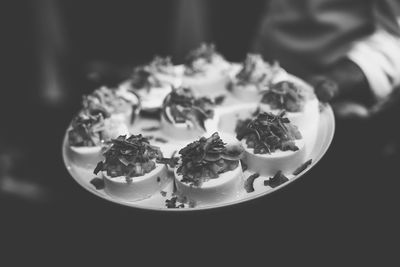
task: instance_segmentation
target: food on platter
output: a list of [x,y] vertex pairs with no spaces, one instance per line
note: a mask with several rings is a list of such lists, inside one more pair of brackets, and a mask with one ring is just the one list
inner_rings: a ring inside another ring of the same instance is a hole
[[199,204],[208,204],[235,199],[243,188],[243,175],[240,160],[243,153],[243,149],[239,143],[226,145],[220,138],[218,133],[214,133],[211,137],[207,138],[203,137],[189,144],[180,150],[180,160],[174,171],[177,194],[186,198]]
[[170,93],[172,88],[177,87],[181,85],[181,78],[177,68],[173,65],[170,57],[162,57],[156,56],[152,61],[147,64],[135,68],[130,81],[130,88],[138,94],[141,100],[142,110],[147,111],[156,111],[161,108],[163,100],[168,93]]
[[105,118],[109,117],[115,120],[119,120],[129,125],[130,125],[139,113],[140,105],[139,97],[135,94],[121,88],[108,88],[103,86],[97,89],[92,93],[83,97],[83,109],[87,111],[92,114],[102,113]]
[[260,101],[261,97],[260,92],[269,86],[270,84],[286,77],[287,73],[281,68],[277,62],[276,62],[271,65],[263,60],[262,56],[258,54],[248,54],[245,60],[242,64],[242,68],[231,81],[228,86],[229,90],[231,90],[234,95],[242,101],[251,102]]
[[229,80],[229,71],[231,67],[230,63],[226,61],[222,55],[216,52],[214,44],[203,44],[202,45],[188,54],[185,60],[183,77],[182,78],[183,85],[193,88],[196,95],[201,96],[206,95],[210,97],[214,97],[226,94],[226,86]]
[[[115,88],[101,87],[83,98],[83,106],[68,128],[63,142],[63,158],[68,171],[77,182],[91,192],[107,200],[128,206],[156,210],[179,209],[207,209],[242,202],[268,193],[298,178],[315,165],[328,148],[334,131],[334,116],[328,105],[322,110],[311,86],[282,69],[277,63],[271,64],[264,61],[260,55],[249,53],[242,64],[226,61],[215,49],[214,45],[203,45],[190,53],[184,65],[173,65],[169,57],[155,57],[149,62],[136,68],[130,77],[122,82]],[[130,116],[138,120],[128,122]],[[194,82],[194,86],[184,83],[190,81]]]
[[265,90],[262,94],[262,98],[260,104],[260,110],[277,114],[282,111],[286,111],[286,115],[290,122],[298,127],[303,134],[307,135],[311,132],[313,132],[312,138],[315,138],[316,131],[318,127],[319,115],[319,102],[312,88],[299,82],[296,83],[291,81],[281,81],[270,86],[268,90]]
[[126,134],[129,132],[126,125],[118,120],[116,120],[109,118],[104,119],[103,113],[91,114],[86,110],[84,110],[76,116],[72,121],[70,129],[68,131],[68,140],[70,156],[72,161],[81,167],[92,168],[102,159],[101,150],[102,146],[110,140],[122,134]]
[[293,125],[285,115],[284,111],[276,115],[264,112],[259,113],[256,117],[239,122],[236,129],[237,135],[237,139],[240,140],[245,150],[244,161],[250,170],[259,173],[263,176],[274,175],[277,171],[292,172],[305,161],[306,154],[305,151],[305,143],[300,132],[295,125]]
[[140,135],[122,136],[111,140],[111,144],[103,154],[105,160],[99,162],[94,171],[95,174],[101,173],[104,180],[105,190],[111,196],[129,201],[135,201],[147,198],[164,188],[168,181],[167,170],[166,165],[156,163],[156,159],[162,158],[162,153],[159,147],[151,145],[148,139]]
[[163,105],[161,117],[161,129],[164,134],[172,138],[179,140],[191,140],[201,137],[206,131],[206,125],[207,121],[212,120],[214,116],[214,101],[206,97],[195,97],[193,92],[191,89],[184,87],[180,87],[173,90],[165,99]]

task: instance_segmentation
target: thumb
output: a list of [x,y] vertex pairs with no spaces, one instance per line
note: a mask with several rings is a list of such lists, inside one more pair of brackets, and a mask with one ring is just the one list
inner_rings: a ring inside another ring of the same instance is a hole
[[321,75],[319,76],[315,76],[310,79],[309,78],[309,82],[314,88],[315,93],[318,99],[322,102],[329,102],[337,96],[339,91],[338,85],[335,81],[325,76]]

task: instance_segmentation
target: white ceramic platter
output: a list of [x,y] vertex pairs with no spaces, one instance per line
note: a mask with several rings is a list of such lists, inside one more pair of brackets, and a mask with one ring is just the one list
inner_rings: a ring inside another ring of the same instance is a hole
[[[290,183],[303,176],[321,159],[328,149],[334,136],[335,124],[333,111],[329,105],[325,105],[320,109],[320,114],[317,135],[315,140],[311,140],[310,144],[307,150],[307,159],[312,159],[311,165],[301,173],[297,175],[286,173],[283,174],[290,180],[274,188],[264,185],[264,181],[270,178],[261,176],[254,180],[254,191],[248,194],[244,188],[242,192],[233,200],[226,202],[219,202],[206,205],[197,205],[193,207],[189,207],[185,204],[185,208],[167,208],[166,203],[173,195],[173,172],[170,173],[170,181],[163,190],[146,199],[133,202],[115,198],[109,195],[102,189],[97,189],[90,182],[95,176],[92,169],[86,169],[74,164],[71,159],[66,134],[63,141],[62,150],[64,162],[68,171],[75,181],[90,192],[106,200],[123,205],[135,208],[163,211],[177,211],[181,212],[195,210],[209,209],[232,205],[264,196],[282,188]],[[237,117],[244,112],[253,111],[257,108],[257,104],[244,104],[228,93],[222,105],[216,108],[215,113],[217,119],[207,125],[207,132],[204,136],[209,137],[213,132],[218,131],[223,141],[228,142],[235,140],[232,130],[236,124]],[[160,126],[160,122],[154,119],[139,117],[135,123],[130,128],[130,134],[141,134],[145,136],[151,136],[151,143],[160,147],[165,157],[169,157],[175,152],[187,145],[191,141],[176,141],[164,136],[160,130],[145,131],[142,129],[147,129],[152,127],[156,128]],[[249,170],[244,170],[244,178],[246,179],[252,174]],[[297,79],[292,76],[291,79]]]

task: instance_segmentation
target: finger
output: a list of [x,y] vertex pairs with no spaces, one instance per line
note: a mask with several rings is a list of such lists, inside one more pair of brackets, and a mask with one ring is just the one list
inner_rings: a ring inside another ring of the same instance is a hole
[[338,102],[332,104],[332,107],[334,111],[336,116],[340,118],[348,118],[348,119],[352,118],[365,119],[369,117],[369,112],[367,108],[366,107],[356,103],[352,102]]

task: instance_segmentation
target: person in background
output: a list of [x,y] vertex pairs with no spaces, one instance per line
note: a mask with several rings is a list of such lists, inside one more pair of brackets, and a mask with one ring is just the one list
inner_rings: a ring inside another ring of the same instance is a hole
[[398,87],[400,83],[400,30],[398,21],[400,14],[400,0],[306,0],[302,1],[290,0],[272,0],[267,2],[267,8],[254,43],[254,49],[263,54],[267,60],[278,60],[282,66],[292,73],[305,79],[315,86],[318,97],[323,101],[332,101],[337,117],[349,117],[368,118],[377,114],[395,103],[394,98],[398,98]]

